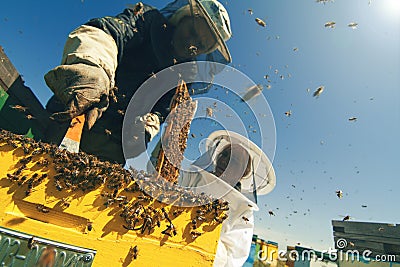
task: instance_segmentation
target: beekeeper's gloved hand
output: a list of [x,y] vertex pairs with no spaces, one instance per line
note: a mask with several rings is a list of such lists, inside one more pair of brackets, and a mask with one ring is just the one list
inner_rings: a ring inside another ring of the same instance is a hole
[[143,116],[137,118],[138,121],[143,124],[145,132],[145,138],[146,144],[151,141],[154,137],[159,132],[160,128],[160,119],[158,114],[150,113],[148,113]]
[[80,63],[79,64],[65,65],[61,65],[48,72],[45,76],[46,83],[56,96],[65,106],[65,111],[54,113],[50,116],[57,121],[67,121],[84,113],[85,115],[87,128],[90,129],[94,124],[102,115],[108,107],[109,103],[108,97],[110,89],[110,81],[106,73],[101,67]]

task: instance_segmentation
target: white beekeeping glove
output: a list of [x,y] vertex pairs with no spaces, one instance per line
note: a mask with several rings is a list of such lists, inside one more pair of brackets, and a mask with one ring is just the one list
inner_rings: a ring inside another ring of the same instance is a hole
[[160,122],[159,118],[156,114],[150,113],[148,113],[138,118],[141,123],[143,123],[144,129],[145,129],[145,133],[147,133],[149,137],[149,140],[147,141],[151,141],[154,137],[159,132],[160,128]]

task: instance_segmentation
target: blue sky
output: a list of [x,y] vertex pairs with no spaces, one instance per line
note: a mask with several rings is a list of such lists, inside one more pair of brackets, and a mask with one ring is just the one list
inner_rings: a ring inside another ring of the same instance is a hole
[[[230,13],[233,35],[228,43],[233,59],[232,65],[247,75],[257,84],[267,85],[266,74],[270,75],[271,88],[263,90],[275,120],[277,141],[274,163],[278,184],[273,192],[259,199],[260,211],[256,213],[256,233],[263,238],[278,242],[283,249],[286,244],[300,244],[322,250],[333,246],[331,219],[342,219],[341,215],[349,215],[358,221],[400,223],[400,214],[397,205],[400,201],[397,190],[400,186],[399,142],[400,128],[400,0],[339,0],[324,4],[309,0],[261,0],[233,1],[222,2]],[[52,93],[44,83],[43,74],[59,64],[64,43],[69,32],[91,18],[118,14],[131,2],[125,1],[87,0],[29,1],[22,0],[4,2],[0,16],[0,44],[26,82],[44,105]],[[321,85],[326,88],[319,98],[313,98],[312,93]],[[254,21],[256,17],[266,20],[267,25],[264,29]],[[149,0],[149,4],[162,8],[167,2]],[[336,27],[332,29],[323,27],[327,21],[336,21]],[[346,25],[351,22],[358,22],[358,29],[352,29]],[[337,199],[335,190],[343,190],[343,199]],[[293,113],[289,118],[284,113],[289,109]],[[275,212],[276,216],[268,216],[269,209]],[[357,117],[357,121],[347,121],[352,116]],[[250,7],[254,13],[249,15]]]

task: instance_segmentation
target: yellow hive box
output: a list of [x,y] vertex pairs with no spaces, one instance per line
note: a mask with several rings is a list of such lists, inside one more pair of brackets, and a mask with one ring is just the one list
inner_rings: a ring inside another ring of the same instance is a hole
[[[65,266],[73,262],[70,266],[212,266],[221,229],[221,219],[226,217],[221,202],[188,208],[167,205],[147,196],[137,187],[140,183],[129,179],[129,172],[114,164],[97,161],[93,156],[73,154],[29,139],[2,131],[0,137],[0,262],[7,266]],[[197,201],[199,197],[193,196],[185,201]],[[161,192],[166,185],[157,189]],[[139,173],[133,174],[138,177],[143,175]]]

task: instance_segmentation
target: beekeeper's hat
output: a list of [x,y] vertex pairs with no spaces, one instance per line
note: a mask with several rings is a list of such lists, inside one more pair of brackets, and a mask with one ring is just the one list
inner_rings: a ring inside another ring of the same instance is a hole
[[241,184],[241,193],[245,195],[264,195],[270,193],[274,188],[276,184],[276,178],[274,169],[271,162],[265,153],[255,144],[247,138],[235,132],[223,130],[212,132],[206,140],[206,150],[210,152],[212,151],[212,160],[215,161],[221,151],[228,145],[238,144],[245,148],[250,155],[251,167],[251,171],[239,180]]
[[[227,62],[231,62],[231,56],[225,42],[232,36],[229,16],[227,11],[222,4],[215,0],[187,0],[187,4],[184,5],[177,10],[169,17],[169,21],[174,25],[177,25],[180,20],[186,16],[192,16],[201,17],[205,19],[211,31],[214,36],[217,43],[217,49],[223,56]],[[175,2],[181,2],[180,0]],[[170,5],[173,7],[173,4]]]

